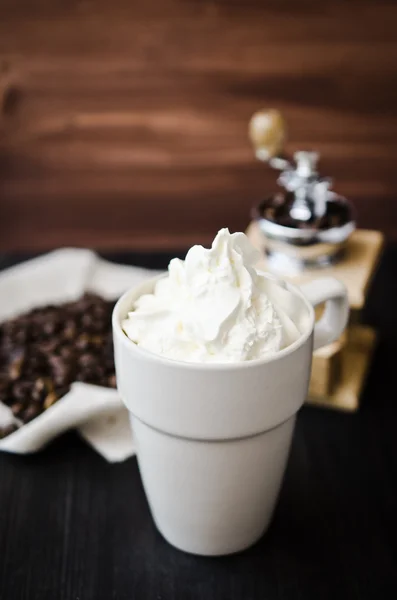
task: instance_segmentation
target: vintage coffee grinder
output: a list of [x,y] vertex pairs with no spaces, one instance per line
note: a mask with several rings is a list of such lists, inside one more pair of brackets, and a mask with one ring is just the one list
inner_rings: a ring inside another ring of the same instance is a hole
[[[343,281],[348,289],[352,314],[348,330],[339,341],[315,353],[309,393],[309,402],[346,410],[356,410],[375,339],[375,332],[370,328],[360,324],[360,312],[363,307],[368,286],[376,266],[383,244],[383,235],[376,231],[356,229],[354,209],[348,200],[331,190],[332,179],[320,175],[317,168],[319,156],[316,152],[304,151],[295,152],[292,159],[283,154],[286,141],[286,127],[282,115],[276,110],[262,110],[253,115],[249,124],[249,134],[257,158],[280,172],[278,179],[279,189],[277,193],[266,197],[253,210],[253,220],[247,231],[249,238],[263,253],[262,267],[300,284],[327,275],[332,275]],[[316,315],[321,314],[321,306]]]

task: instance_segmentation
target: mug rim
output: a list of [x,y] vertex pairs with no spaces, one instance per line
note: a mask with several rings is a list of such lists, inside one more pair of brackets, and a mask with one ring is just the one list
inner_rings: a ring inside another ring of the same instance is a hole
[[120,307],[125,301],[127,297],[132,296],[141,287],[145,285],[154,285],[158,281],[168,275],[167,271],[144,281],[123,293],[121,297],[117,300],[112,313],[112,322],[113,334],[117,336],[119,341],[132,353],[136,353],[143,358],[155,362],[159,362],[167,367],[174,368],[181,368],[189,370],[214,371],[228,371],[238,369],[247,369],[256,367],[262,364],[268,364],[284,357],[294,352],[304,345],[313,333],[315,322],[315,314],[313,306],[299,288],[299,287],[283,279],[276,277],[269,273],[258,270],[259,273],[275,283],[282,282],[285,287],[292,293],[299,297],[304,303],[308,310],[310,323],[306,332],[300,335],[298,339],[285,348],[270,355],[248,361],[230,362],[195,362],[179,360],[162,355],[140,347],[127,336],[123,330],[121,324]]

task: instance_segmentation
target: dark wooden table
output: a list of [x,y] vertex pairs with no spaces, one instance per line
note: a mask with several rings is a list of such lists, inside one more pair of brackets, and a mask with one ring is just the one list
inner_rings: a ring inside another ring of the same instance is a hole
[[[266,536],[253,548],[239,555],[223,558],[201,558],[181,553],[168,545],[154,528],[142,488],[135,458],[118,465],[108,465],[74,433],[64,435],[39,454],[27,457],[0,454],[0,600],[124,600],[142,599],[165,600],[270,600],[385,599],[397,597],[397,425],[396,382],[397,360],[397,247],[387,248],[372,288],[364,318],[379,327],[380,339],[362,399],[362,407],[357,414],[343,414],[305,407],[299,415],[287,472],[273,523]],[[166,266],[169,256],[113,255],[115,260],[156,267]],[[0,266],[5,267],[16,261],[16,257],[1,257]]]

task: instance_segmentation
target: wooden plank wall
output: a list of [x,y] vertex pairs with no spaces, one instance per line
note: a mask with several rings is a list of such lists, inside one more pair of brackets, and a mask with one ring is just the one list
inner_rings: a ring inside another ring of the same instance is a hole
[[207,243],[219,227],[227,225],[234,230],[246,227],[251,206],[274,188],[274,174],[254,161],[246,131],[250,113],[265,105],[282,109],[289,124],[289,149],[316,148],[323,154],[323,170],[336,178],[335,188],[355,201],[360,226],[381,228],[389,237],[397,237],[397,2],[343,0],[223,0],[0,0],[0,87],[2,114],[0,121],[0,249],[42,249],[71,244],[104,248],[181,248],[198,241]]

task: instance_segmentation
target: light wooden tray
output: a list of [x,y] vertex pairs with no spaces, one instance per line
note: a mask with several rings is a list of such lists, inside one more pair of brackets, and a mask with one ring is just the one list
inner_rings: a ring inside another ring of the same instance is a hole
[[[348,291],[352,317],[347,331],[338,341],[314,353],[312,373],[307,403],[348,411],[358,410],[360,396],[376,339],[375,332],[370,328],[360,324],[360,316],[371,280],[376,268],[384,243],[384,237],[380,232],[371,230],[356,230],[351,236],[343,260],[338,264],[325,268],[311,269],[287,278],[296,284],[300,285],[314,279],[327,275],[336,277],[344,283]],[[270,270],[265,253],[265,239],[256,222],[252,222],[247,229],[247,235],[254,246],[261,250],[263,257],[258,265],[259,269]],[[321,316],[320,311],[316,311],[317,317]]]
[[[311,269],[290,278],[294,283],[299,285],[316,278],[326,275],[334,276],[345,284],[348,290],[350,307],[359,311],[364,305],[368,287],[376,267],[384,242],[384,236],[380,232],[371,230],[356,230],[352,235],[349,241],[344,258],[341,262],[326,268]],[[257,223],[253,221],[249,226],[246,233],[253,245],[263,252],[263,259],[258,266],[266,270],[270,270],[264,253],[265,241]]]
[[[354,411],[358,409],[360,397],[376,341],[376,333],[372,328],[361,325],[351,325],[347,332],[347,341],[337,351],[326,358],[319,353],[325,353],[327,349],[323,349],[315,353],[313,357],[313,366],[307,403],[347,411]],[[323,387],[319,385],[319,380]]]

